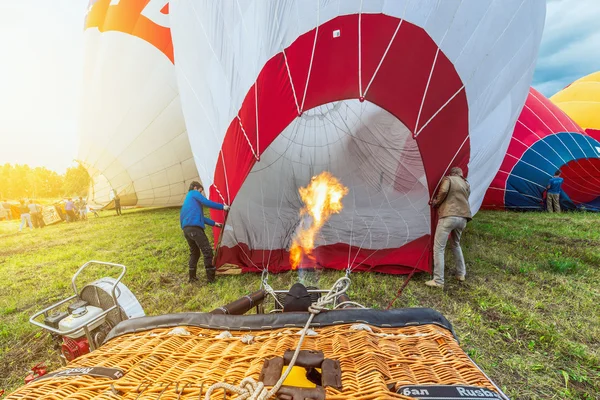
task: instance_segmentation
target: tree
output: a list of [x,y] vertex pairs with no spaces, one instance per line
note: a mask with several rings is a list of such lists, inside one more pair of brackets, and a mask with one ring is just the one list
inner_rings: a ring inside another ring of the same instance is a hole
[[83,196],[87,195],[88,190],[90,182],[90,177],[86,169],[81,164],[76,167],[72,167],[67,169],[64,179],[63,188],[63,193],[67,196]]

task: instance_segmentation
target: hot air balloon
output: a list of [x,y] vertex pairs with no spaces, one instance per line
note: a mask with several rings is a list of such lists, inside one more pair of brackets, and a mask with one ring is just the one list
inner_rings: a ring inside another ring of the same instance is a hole
[[91,0],[86,18],[85,33],[84,85],[80,123],[80,143],[78,161],[87,168],[92,180],[89,196],[91,202],[106,206],[117,192],[121,196],[121,205],[157,206],[180,205],[183,201],[189,182],[198,178],[184,122],[175,75],[173,51],[170,31],[167,0]]
[[517,123],[504,160],[484,198],[483,208],[495,209],[543,210],[546,190],[549,179],[559,170],[564,181],[562,186],[561,209],[577,209],[600,210],[600,143],[588,134],[561,110],[549,100],[532,88]]
[[586,76],[577,80],[549,99],[590,134],[600,140],[600,71]]
[[[324,171],[331,174],[349,190],[342,200],[344,209],[331,215],[315,236],[312,265],[351,271],[376,271],[395,274],[430,270],[432,232],[437,220],[428,203],[444,175],[455,165],[467,170],[472,189],[471,205],[475,211],[500,164],[530,84],[545,18],[545,1],[372,1],[200,1],[182,0],[171,4],[171,20],[178,82],[190,141],[201,179],[210,190],[210,199],[231,205],[223,232],[214,230],[220,246],[216,262],[221,272],[282,271],[290,269],[289,251],[299,226],[306,222],[299,190]],[[224,214],[216,210],[211,217],[223,222]]]

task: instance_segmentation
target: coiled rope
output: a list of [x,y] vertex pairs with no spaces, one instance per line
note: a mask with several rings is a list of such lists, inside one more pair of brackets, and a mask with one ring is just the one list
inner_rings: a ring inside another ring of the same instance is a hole
[[322,311],[327,309],[326,306],[334,303],[338,296],[345,293],[348,289],[351,282],[347,276],[338,279],[326,295],[322,297],[316,302],[311,304],[308,310],[310,315],[305,325],[293,356],[287,368],[278,381],[269,391],[262,382],[258,382],[250,377],[245,378],[236,386],[223,382],[216,383],[209,387],[204,400],[209,400],[213,392],[220,389],[234,393],[238,395],[234,400],[265,400],[269,399],[276,394],[288,376],[294,366],[301,349],[304,339],[314,317]]

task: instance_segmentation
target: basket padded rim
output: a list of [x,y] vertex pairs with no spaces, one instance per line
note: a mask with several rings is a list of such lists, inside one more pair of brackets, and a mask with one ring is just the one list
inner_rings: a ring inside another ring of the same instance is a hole
[[[119,323],[109,334],[104,343],[122,335],[146,331],[158,328],[167,328],[181,326],[192,326],[220,330],[249,331],[288,328],[303,328],[310,314],[306,312],[268,314],[228,315],[193,312],[148,316],[126,320]],[[361,323],[382,328],[387,327],[393,328],[431,324],[437,325],[450,331],[454,337],[458,341],[451,323],[439,312],[430,308],[404,308],[400,309],[383,310],[367,309],[348,309],[324,311],[314,317],[311,327],[320,327],[353,323]]]

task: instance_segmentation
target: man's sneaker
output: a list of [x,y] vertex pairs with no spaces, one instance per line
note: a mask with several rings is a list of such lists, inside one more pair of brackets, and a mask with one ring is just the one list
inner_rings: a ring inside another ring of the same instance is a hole
[[434,281],[436,280],[430,280],[425,282],[425,285],[430,286],[428,287],[443,288],[444,286],[444,284],[440,284],[436,282]]
[[461,282],[464,282],[465,280],[465,276],[457,275],[456,274],[456,279]]

